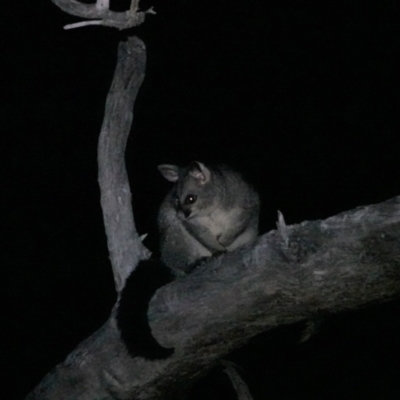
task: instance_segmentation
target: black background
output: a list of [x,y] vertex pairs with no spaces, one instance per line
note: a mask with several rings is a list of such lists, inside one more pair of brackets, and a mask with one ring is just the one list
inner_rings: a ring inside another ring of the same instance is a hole
[[[148,15],[144,26],[124,32],[98,26],[66,31],[62,27],[79,19],[61,12],[50,0],[31,2],[15,1],[2,5],[1,107],[2,241],[2,292],[4,300],[2,364],[8,399],[20,399],[37,384],[47,371],[63,359],[76,345],[104,323],[116,298],[107,251],[97,186],[96,147],[106,98],[116,61],[117,44],[129,34],[139,34],[148,48],[147,75],[135,105],[135,119],[127,150],[127,165],[130,177],[136,223],[140,233],[150,232],[150,248],[156,210],[167,187],[155,168],[159,163],[186,163],[193,160],[226,162],[238,168],[258,188],[262,199],[261,232],[273,229],[278,208],[290,224],[312,219],[321,219],[358,206],[383,201],[400,194],[399,117],[400,2],[391,0],[307,1],[214,1],[184,0],[145,2],[143,8],[154,5],[158,15]],[[254,340],[234,355],[256,399],[330,399],[345,398],[398,399],[400,395],[399,372],[399,303],[394,303],[331,318],[308,343],[297,345],[302,326],[278,329]],[[233,396],[224,374],[217,373],[194,390],[191,398],[216,398]],[[114,0],[112,7],[123,9],[127,2]]]

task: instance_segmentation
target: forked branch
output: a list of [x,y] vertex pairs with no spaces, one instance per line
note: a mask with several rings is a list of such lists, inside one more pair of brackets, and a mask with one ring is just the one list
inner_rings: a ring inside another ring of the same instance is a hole
[[93,19],[93,21],[84,21],[67,25],[63,29],[69,29],[92,25],[99,25],[117,28],[119,30],[131,28],[139,25],[143,23],[145,19],[145,15],[149,13],[154,15],[155,11],[151,8],[145,11],[139,11],[139,0],[132,0],[130,9],[124,12],[114,12],[109,10],[109,0],[99,0],[94,4],[85,4],[75,0],[52,0],[60,9],[72,15],[87,19]]

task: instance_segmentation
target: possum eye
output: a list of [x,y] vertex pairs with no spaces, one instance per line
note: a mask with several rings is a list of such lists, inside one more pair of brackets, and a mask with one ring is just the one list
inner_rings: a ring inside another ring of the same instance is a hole
[[190,194],[186,196],[184,204],[187,205],[189,205],[195,203],[197,199],[197,196],[192,194]]

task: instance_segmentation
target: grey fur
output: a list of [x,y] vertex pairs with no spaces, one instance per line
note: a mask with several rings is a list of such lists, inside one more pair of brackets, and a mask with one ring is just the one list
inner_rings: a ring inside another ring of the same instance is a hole
[[191,271],[193,263],[204,257],[210,257],[220,252],[231,251],[253,241],[257,236],[260,203],[258,195],[243,179],[238,173],[225,166],[207,167],[199,162],[194,162],[184,169],[174,165],[159,165],[158,169],[167,180],[174,182],[174,186],[168,194],[161,205],[158,217],[158,224],[161,237],[160,246],[162,260],[176,275]]

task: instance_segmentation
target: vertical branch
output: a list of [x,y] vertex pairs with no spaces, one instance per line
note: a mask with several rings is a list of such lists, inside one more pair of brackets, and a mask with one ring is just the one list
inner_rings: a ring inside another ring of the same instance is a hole
[[99,182],[101,194],[101,203],[111,263],[117,292],[121,290],[127,277],[140,259],[145,257],[145,250],[141,243],[135,228],[131,202],[130,188],[124,160],[125,149],[133,118],[133,107],[139,89],[145,75],[146,51],[143,43],[138,37],[129,37],[127,41],[119,43],[117,64],[110,90],[106,99],[105,113],[98,145]]

